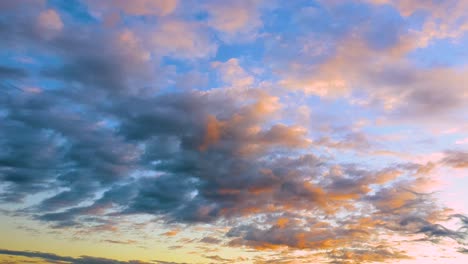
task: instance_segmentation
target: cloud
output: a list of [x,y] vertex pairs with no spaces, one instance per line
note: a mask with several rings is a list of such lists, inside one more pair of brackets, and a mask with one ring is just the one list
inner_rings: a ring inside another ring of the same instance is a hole
[[203,257],[216,261],[216,263],[229,263],[233,260],[229,259],[223,258],[219,256],[215,255],[207,255]]
[[[56,79],[64,82],[68,82],[75,87],[90,85],[103,90],[118,90],[127,89],[131,86],[134,92],[140,92],[145,89],[150,90],[155,87],[143,87],[148,81],[152,81],[157,85],[157,76],[164,75],[164,69],[151,64],[149,52],[144,48],[141,40],[131,30],[125,30],[113,32],[100,33],[76,27],[64,28],[59,32],[54,31],[54,38],[49,38],[29,29],[34,27],[35,22],[27,19],[14,18],[19,22],[7,26],[3,34],[9,45],[14,45],[12,49],[29,47],[35,52],[48,50],[48,47],[55,47],[48,55],[60,57],[59,63],[43,64],[35,74],[39,74],[42,78]],[[154,74],[156,69],[160,69],[159,74]],[[47,10],[46,15],[55,11]],[[84,97],[87,95],[78,93],[77,95]],[[77,34],[69,34],[73,31]]]
[[[338,2],[330,5],[303,8],[298,16],[297,21],[289,22],[291,26],[298,26],[298,33],[290,37],[272,38],[267,58],[281,77],[277,84],[291,91],[299,91],[307,95],[318,96],[327,99],[347,98],[351,103],[355,97],[363,100],[361,105],[374,108],[393,118],[410,120],[429,121],[434,114],[455,120],[454,113],[465,110],[466,100],[462,83],[466,82],[466,69],[462,67],[457,68],[445,67],[422,67],[406,57],[412,52],[423,47],[421,43],[424,33],[412,28],[407,20],[395,11],[380,5],[375,6],[348,2],[344,3]],[[332,21],[336,27],[325,30],[307,25],[320,24],[330,25]],[[444,5],[430,2],[442,10]],[[382,31],[387,32],[385,39],[380,35]],[[359,11],[348,13],[344,12],[351,9]],[[459,28],[455,24],[446,28]],[[454,1],[457,5],[464,1]],[[283,47],[292,47],[285,51]]]
[[[228,245],[250,247],[260,250],[287,248],[318,250],[332,250],[347,245],[356,245],[358,255],[369,246],[367,239],[377,231],[387,234],[424,234],[428,236],[455,237],[454,233],[440,228],[434,216],[443,213],[432,202],[429,194],[419,194],[420,164],[402,164],[380,170],[372,170],[355,165],[337,164],[332,160],[306,152],[311,145],[305,130],[297,125],[270,124],[282,107],[275,97],[254,89],[247,89],[234,95],[216,90],[206,92],[190,91],[146,97],[120,96],[118,90],[114,94],[117,99],[110,108],[97,108],[94,103],[81,105],[81,109],[89,109],[79,113],[65,106],[74,96],[50,91],[39,94],[29,94],[13,91],[1,103],[9,113],[3,125],[2,180],[5,184],[3,199],[7,201],[18,201],[31,193],[56,190],[56,194],[30,208],[37,219],[59,228],[68,227],[114,231],[112,216],[151,215],[163,217],[168,223],[217,223],[224,220],[249,219],[261,216],[266,220],[257,224],[235,226],[225,235],[231,239]],[[346,219],[340,219],[338,212],[352,212],[358,208],[372,208],[370,215],[362,214]],[[99,122],[95,116],[110,116],[116,121],[118,129]],[[361,258],[378,259],[393,255],[385,251],[377,251],[374,255]],[[411,217],[423,219],[425,225],[406,224]],[[334,225],[328,220],[313,217],[310,212],[338,221],[340,225]],[[288,221],[278,221],[277,214],[284,214]]]
[[[105,25],[110,25],[113,30],[130,31],[133,39],[137,39],[139,47],[128,47],[125,42],[122,48],[127,48],[127,51],[134,49],[144,49],[144,52],[148,53],[147,57],[157,60],[164,56],[170,56],[179,59],[197,59],[213,57],[217,50],[217,45],[212,38],[206,25],[189,19],[185,19],[178,15],[173,15],[177,10],[178,0],[155,0],[119,1],[86,1],[90,8],[97,16],[103,20]],[[134,25],[131,29],[123,23],[129,16],[153,16],[158,17],[157,21],[154,25],[148,26],[141,24]]]
[[461,151],[447,151],[445,155],[441,162],[446,165],[456,168],[461,168],[459,169],[467,168],[468,166],[468,153]]
[[[151,67],[145,50],[139,45],[139,41],[136,36],[129,31],[125,31],[119,34],[103,35],[96,35],[92,33],[83,32],[79,39],[74,37],[68,38],[68,36],[58,39],[55,44],[59,46],[62,52],[68,50],[72,50],[75,52],[67,53],[70,57],[65,57],[62,65],[46,67],[42,72],[43,76],[54,79],[54,78],[83,85],[91,85],[104,90],[117,90],[128,89],[128,85],[132,84],[135,88],[135,93],[143,89],[141,81],[156,80],[152,75],[154,68]],[[103,50],[98,50],[90,46],[92,38],[96,42],[92,45],[101,45]],[[123,65],[117,62],[121,60],[127,61]]]
[[1,80],[12,78],[13,79],[23,78],[27,76],[27,72],[24,70],[20,68],[16,68],[7,66],[0,66],[0,76]]
[[239,60],[234,58],[232,58],[224,62],[215,62],[211,65],[216,69],[217,69],[223,82],[234,87],[248,87],[252,85],[255,79],[247,73],[240,65]]
[[[89,110],[78,113],[63,104],[76,98],[72,95],[49,91],[38,94],[28,94],[13,90],[1,105],[10,112],[3,124],[2,181],[7,184],[2,199],[16,202],[31,193],[54,189],[57,193],[31,208],[35,218],[60,228],[67,227],[113,230],[112,216],[142,214],[161,216],[169,222],[195,223],[254,217],[264,215],[266,220],[263,224],[233,227],[226,235],[232,239],[229,245],[268,249],[283,247],[329,250],[353,241],[365,246],[375,224],[384,232],[407,232],[443,235],[430,228],[437,226],[430,217],[438,212],[437,207],[431,207],[429,196],[417,194],[410,189],[420,190],[417,176],[420,166],[415,164],[397,166],[375,171],[344,164],[325,178],[324,173],[338,165],[330,160],[310,154],[299,154],[311,146],[304,129],[296,125],[269,124],[282,109],[275,97],[254,89],[247,89],[234,95],[216,90],[207,92],[186,91],[169,95],[163,94],[147,98],[131,96],[120,97],[117,90],[114,94],[118,98],[110,108],[97,108],[93,103],[80,106]],[[306,214],[297,214],[293,212],[315,212],[335,218],[340,210],[351,211],[358,207],[370,207],[379,212],[373,221],[365,220],[364,216],[344,222],[338,227],[333,228],[328,221],[320,221]],[[416,230],[400,223],[404,217],[410,217],[416,214],[429,224]],[[101,115],[112,117],[117,120],[118,130],[93,118]],[[288,222],[277,225],[275,214],[290,213]],[[389,183],[388,187],[377,189],[373,186]],[[312,224],[316,222],[317,230],[308,229]],[[23,148],[12,148],[19,143]],[[39,172],[42,177],[34,177]]]
[[2,3],[0,5],[3,10],[9,10],[9,11],[21,8],[25,6],[29,6],[33,8],[42,8],[45,6],[46,2],[47,1],[41,0],[36,1],[34,0],[20,0],[16,1],[2,1]]
[[113,244],[124,244],[122,245],[134,244],[138,242],[134,240],[119,241],[121,240],[103,240],[103,242],[105,242]]
[[465,1],[453,0],[441,2],[433,1],[428,1],[422,4],[420,2],[412,0],[393,0],[389,1],[383,0],[377,0],[375,1],[369,1],[375,4],[388,4],[393,6],[404,16],[410,16],[419,12],[427,13],[428,17],[425,21],[420,35],[419,44],[422,47],[427,46],[432,41],[445,38],[458,38],[464,34],[468,29],[468,21],[462,10],[464,10],[468,7]]
[[160,264],[185,264],[187,263],[175,262],[161,261],[155,260],[155,263]]
[[199,241],[201,242],[209,244],[219,244],[223,241],[222,240],[212,237],[204,237]]
[[126,261],[121,261],[103,258],[92,257],[88,256],[83,256],[75,258],[71,257],[62,256],[50,253],[37,252],[33,251],[18,251],[12,250],[0,249],[0,254],[5,255],[26,257],[36,259],[41,259],[48,262],[58,263],[79,264],[140,264],[148,264],[152,262],[145,262],[136,260]]
[[48,31],[58,31],[62,30],[63,26],[64,26],[62,21],[59,15],[56,11],[52,9],[48,9],[48,10],[41,12],[38,18],[38,23],[41,28],[42,29]]
[[259,0],[243,0],[227,3],[222,3],[215,1],[208,1],[205,7],[209,15],[208,24],[215,29],[220,32],[221,37],[228,42],[251,40],[255,39],[259,29],[263,26],[261,18],[260,7],[263,1]]
[[396,251],[389,249],[385,246],[381,245],[383,246],[371,247],[365,249],[357,250],[343,250],[331,251],[329,255],[331,259],[335,259],[337,260],[330,263],[362,263],[371,262],[369,263],[378,262],[385,262],[391,259],[395,260],[400,259],[408,259],[408,258],[403,251]]
[[89,6],[96,10],[100,12],[105,12],[114,11],[112,12],[122,11],[127,14],[136,16],[151,15],[165,16],[170,14],[176,9],[178,2],[177,0],[137,0],[129,2],[124,0],[111,1],[106,0],[97,2],[93,1],[86,1]]
[[149,37],[148,41],[153,48],[159,53],[166,55],[170,55],[175,57],[184,59],[189,58],[200,58],[213,56],[217,49],[217,45],[211,40],[208,34],[204,29],[202,25],[197,23],[192,23],[180,20],[163,20]]
[[[390,161],[369,155],[377,141],[401,126],[379,127],[376,120],[380,114],[398,119],[416,120],[412,126],[430,117],[438,121],[463,109],[466,101],[462,84],[466,83],[465,69],[420,67],[405,56],[420,44],[420,35],[408,29],[407,15],[387,6],[347,2],[305,7],[284,21],[286,27],[245,49],[256,51],[258,45],[265,49],[266,57],[234,57],[218,54],[218,38],[236,47],[256,38],[261,30],[270,30],[276,22],[263,18],[264,7],[260,1],[241,1],[227,4],[209,1],[195,10],[181,10],[181,1],[116,1],[113,7],[109,1],[88,3],[92,14],[98,18],[117,12],[124,17],[111,28],[102,21],[73,21],[68,9],[54,9],[50,6],[28,6],[24,14],[0,20],[0,35],[6,41],[0,45],[15,54],[28,49],[37,60],[34,65],[6,64],[0,67],[0,78],[4,81],[0,100],[0,197],[12,213],[64,231],[90,233],[118,232],[124,218],[150,217],[170,229],[158,232],[163,240],[177,235],[182,226],[191,232],[196,225],[207,225],[212,229],[190,241],[204,246],[229,247],[245,250],[276,252],[276,257],[266,254],[265,261],[289,262],[299,250],[339,263],[396,261],[412,254],[400,249],[397,239],[421,239],[425,241],[449,241],[464,247],[466,243],[466,217],[461,214],[455,216],[436,201],[436,195],[426,188],[434,168],[441,165],[461,169],[466,167],[466,153],[460,150],[447,151],[438,163],[409,162],[403,158]],[[69,263],[136,263],[86,257],[73,258],[38,252],[2,250],[2,254]],[[257,59],[275,76],[270,80],[254,68],[250,62]],[[377,123],[371,128],[355,124],[354,115]],[[126,245],[137,241],[99,238],[101,242]],[[221,256],[204,254],[213,262],[233,261]],[[421,148],[417,138],[407,144],[418,152]],[[42,35],[34,26],[54,32],[53,37]],[[211,81],[217,77],[224,84],[211,90]],[[394,148],[406,148],[407,141],[401,141]],[[449,220],[457,220],[455,227],[445,224]],[[19,7],[8,4],[8,11]],[[385,39],[379,34],[387,29]],[[199,73],[203,80],[193,80]],[[364,114],[352,107],[362,107]],[[42,87],[37,90],[19,87]]]

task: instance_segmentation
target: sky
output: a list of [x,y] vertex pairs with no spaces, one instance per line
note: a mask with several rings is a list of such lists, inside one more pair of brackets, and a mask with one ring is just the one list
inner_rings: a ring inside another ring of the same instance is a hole
[[18,263],[101,264],[177,264],[238,263],[242,264],[357,263],[438,263],[455,264],[468,263],[468,0],[234,0],[1,0],[0,9],[0,264]]

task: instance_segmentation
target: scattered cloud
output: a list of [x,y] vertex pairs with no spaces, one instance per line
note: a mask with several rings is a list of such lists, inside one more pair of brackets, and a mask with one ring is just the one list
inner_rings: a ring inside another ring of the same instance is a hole
[[[419,246],[436,245],[442,258],[447,247],[458,249],[455,258],[462,258],[466,252],[467,230],[466,212],[455,212],[441,202],[437,188],[445,188],[437,179],[465,172],[468,166],[468,154],[464,148],[467,135],[460,125],[466,122],[467,90],[466,63],[449,65],[432,64],[414,54],[437,46],[443,59],[454,60],[447,50],[457,41],[465,43],[466,20],[464,1],[429,2],[375,0],[357,1],[318,1],[314,4],[292,3],[287,7],[280,4],[246,0],[223,3],[216,1],[75,1],[66,7],[53,2],[20,0],[0,2],[0,31],[2,64],[0,68],[0,198],[6,216],[32,222],[39,227],[118,247],[138,247],[145,240],[121,234],[157,223],[158,229],[144,232],[157,234],[159,242],[167,242],[167,249],[185,257],[195,255],[206,263],[300,263],[320,259],[327,263],[352,263],[410,261],[417,256],[401,243]],[[125,261],[85,256],[69,257],[40,252],[2,249],[0,254],[57,263],[176,263],[169,261]],[[463,177],[457,177],[460,185],[466,184]],[[30,59],[24,64],[18,57]]]

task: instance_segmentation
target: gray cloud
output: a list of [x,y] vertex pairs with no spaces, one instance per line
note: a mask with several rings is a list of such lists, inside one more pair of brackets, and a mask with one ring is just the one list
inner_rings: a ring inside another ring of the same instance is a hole
[[449,151],[445,153],[445,157],[440,161],[444,164],[455,168],[467,168],[468,166],[468,154],[467,152],[459,151]]
[[27,76],[27,72],[24,70],[20,68],[16,68],[7,66],[1,66],[0,64],[0,80],[2,79],[15,78],[13,79],[23,78]]
[[219,244],[223,241],[214,237],[211,237],[207,236],[209,237],[204,237],[199,241],[201,242],[209,244]]
[[92,257],[88,256],[83,256],[75,258],[71,257],[62,256],[50,253],[46,253],[33,251],[18,251],[12,250],[0,249],[0,254],[5,255],[26,257],[36,259],[36,258],[41,259],[45,261],[53,263],[82,264],[144,264],[155,263],[153,262],[146,262],[135,260],[125,261],[121,261],[103,258]]
[[[369,236],[375,233],[375,228],[386,233],[413,234],[423,233],[429,237],[452,238],[462,243],[465,239],[460,232],[446,229],[429,218],[439,210],[433,206],[430,194],[417,194],[419,164],[401,164],[378,170],[374,170],[353,164],[337,164],[328,158],[296,152],[309,146],[301,133],[295,133],[293,127],[283,125],[280,138],[268,127],[255,133],[248,132],[251,127],[270,119],[270,112],[260,113],[252,112],[270,98],[254,90],[248,90],[247,95],[254,99],[249,105],[241,104],[234,98],[218,92],[202,93],[191,91],[145,98],[129,96],[117,98],[109,108],[96,109],[94,105],[79,105],[87,111],[75,112],[64,105],[75,97],[64,94],[46,91],[40,94],[29,94],[12,90],[1,105],[9,112],[6,119],[3,144],[9,145],[10,152],[2,151],[3,180],[7,184],[3,196],[6,201],[17,201],[32,192],[56,189],[58,193],[27,209],[35,218],[57,227],[102,228],[115,225],[111,220],[114,215],[146,214],[161,216],[168,222],[213,222],[261,216],[265,222],[243,226],[234,226],[226,235],[230,240],[228,245],[267,249],[281,247],[320,250],[328,250],[345,245],[365,250]],[[358,207],[371,208],[376,213],[359,215],[346,220],[334,219],[341,224],[333,227],[329,221],[340,209],[351,211]],[[111,127],[98,123],[97,116],[110,117],[116,124]],[[209,129],[215,129],[217,136],[203,149]],[[278,214],[290,213],[288,223],[281,223]],[[294,213],[299,211],[314,212],[318,217]],[[382,251],[381,257],[391,258],[392,254]],[[16,175],[21,172],[26,173],[22,178]],[[86,206],[78,204],[88,201]],[[34,177],[39,172],[41,177]]]

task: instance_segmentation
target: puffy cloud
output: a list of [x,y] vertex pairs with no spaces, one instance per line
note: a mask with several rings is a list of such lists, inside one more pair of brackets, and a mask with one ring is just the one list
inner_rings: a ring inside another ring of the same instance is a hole
[[238,59],[232,58],[224,62],[216,62],[212,63],[213,67],[218,70],[221,78],[227,85],[231,85],[234,87],[247,87],[252,85],[255,79],[245,71],[240,65]]
[[[386,233],[394,230],[409,231],[399,224],[402,218],[416,214],[428,223],[435,224],[428,217],[437,212],[436,208],[420,207],[430,200],[406,188],[417,188],[418,180],[403,183],[406,189],[393,185],[379,190],[372,186],[391,183],[408,174],[418,173],[419,165],[404,165],[379,171],[370,171],[351,166],[341,166],[341,170],[334,169],[327,177],[329,162],[311,154],[303,155],[294,154],[296,150],[306,150],[311,144],[301,127],[279,124],[267,125],[281,108],[275,97],[256,90],[244,90],[243,97],[251,99],[249,104],[239,102],[239,97],[217,91],[207,92],[187,92],[149,97],[119,97],[111,107],[100,109],[100,115],[114,117],[120,129],[100,125],[86,111],[80,114],[72,110],[64,111],[64,102],[75,99],[69,95],[49,91],[38,94],[19,94],[15,91],[1,103],[9,112],[5,123],[2,159],[2,180],[7,184],[3,198],[14,202],[29,193],[62,187],[66,189],[42,201],[33,209],[37,219],[51,223],[58,227],[83,227],[104,228],[103,224],[111,226],[110,215],[145,214],[163,216],[169,221],[184,222],[216,222],[220,220],[265,215],[270,229],[264,229],[260,226],[235,227],[227,235],[236,238],[229,244],[250,246],[258,249],[284,247],[318,249],[330,249],[351,241],[364,243],[369,231],[363,226],[354,231],[354,222],[346,222],[346,228],[333,227],[329,221],[320,221],[307,214],[293,214],[285,221],[275,219],[274,214],[302,211],[323,214],[333,218],[340,211],[369,206],[379,211],[377,223]],[[12,146],[25,143],[26,138],[30,143],[18,149]],[[315,221],[318,230],[309,229]],[[91,112],[95,105],[85,105]],[[287,158],[279,153],[290,153]],[[87,200],[89,205],[78,205]],[[44,132],[31,136],[37,130]],[[32,177],[39,172],[42,177]],[[100,197],[96,194],[106,189]],[[417,233],[423,231],[410,229]],[[396,211],[399,218],[393,216]]]
[[46,31],[58,31],[62,30],[63,26],[64,26],[62,21],[59,15],[56,11],[52,9],[48,9],[48,10],[41,12],[38,18],[38,23],[40,28]]
[[[435,1],[426,1],[422,3],[418,1],[410,0],[373,0],[369,2],[376,4],[387,4],[395,6],[403,16],[409,16],[417,12],[427,12],[432,19],[426,22],[430,23],[440,23],[440,29],[443,30],[460,30],[461,34],[466,28],[466,17],[463,10],[467,8],[466,1],[454,0],[441,2]],[[462,26],[458,29],[453,28],[458,25],[458,26]],[[451,13],[451,17],[447,15]]]
[[[425,234],[432,236],[460,238],[457,233],[440,228],[433,216],[439,214],[438,209],[432,205],[430,196],[416,193],[421,166],[414,164],[405,164],[376,171],[343,164],[339,167],[331,161],[311,154],[299,154],[311,145],[301,127],[279,124],[267,125],[281,108],[275,97],[256,90],[245,90],[240,98],[220,91],[200,92],[193,91],[145,98],[131,96],[119,97],[110,108],[99,108],[99,115],[109,116],[118,121],[118,129],[101,125],[88,114],[65,111],[63,103],[76,97],[49,91],[39,94],[23,94],[16,90],[2,102],[2,106],[10,111],[3,128],[2,181],[7,184],[3,194],[4,200],[17,201],[27,194],[55,188],[66,188],[32,208],[36,219],[61,227],[89,228],[113,230],[112,216],[140,214],[162,216],[169,222],[204,222],[216,223],[221,220],[264,218],[264,223],[234,226],[226,235],[231,239],[228,245],[253,247],[257,250],[287,248],[318,250],[337,250],[344,245],[357,247],[356,251],[332,254],[337,259],[347,259],[350,255],[362,256],[362,261],[404,257],[402,253],[389,254],[390,251],[379,251],[364,257],[370,236],[377,240],[375,230],[387,234]],[[359,208],[369,208],[369,212],[341,219],[339,213],[351,214]],[[217,240],[203,239],[204,243],[221,242]],[[90,103],[88,112],[97,109]],[[243,98],[249,98],[249,103],[239,101]]]
[[158,54],[169,55],[181,59],[210,57],[217,51],[217,45],[213,42],[212,42],[208,34],[201,24],[179,20],[163,20],[149,36],[148,41]]
[[468,19],[467,19],[464,11],[468,8],[466,1],[454,0],[445,1],[441,2],[437,1],[426,1],[422,3],[420,1],[408,0],[374,0],[373,3],[378,4],[389,4],[395,6],[400,13],[404,16],[409,16],[419,12],[426,12],[430,18],[426,19],[420,34],[418,44],[421,47],[427,46],[431,41],[446,38],[457,38],[463,35],[468,29]]
[[100,12],[118,11],[122,11],[129,15],[141,16],[142,15],[154,15],[163,16],[171,14],[177,6],[178,2],[177,0],[139,0],[131,1],[119,0],[113,1],[105,0],[103,1],[86,1],[92,8]]
[[218,1],[208,1],[205,8],[208,12],[210,16],[208,20],[209,25],[217,30],[221,33],[221,37],[230,42],[255,39],[259,29],[262,27],[262,23],[260,10],[261,0],[241,0],[239,1],[234,1],[227,3],[222,3]]
[[86,1],[94,14],[102,18],[105,24],[113,26],[113,28],[122,30],[129,31],[128,26],[124,24],[128,16],[154,16],[158,17],[157,22],[150,26],[139,24],[132,27],[132,38],[136,38],[140,41],[138,49],[144,48],[148,54],[144,56],[149,57],[151,53],[156,59],[165,56],[171,56],[178,59],[199,59],[213,56],[217,50],[217,45],[212,39],[208,29],[203,23],[197,22],[191,19],[185,19],[174,13],[178,4],[178,0],[160,0],[114,1],[109,1]]
[[[134,92],[141,92],[143,88],[143,84],[150,80],[156,80],[154,73],[155,68],[150,64],[149,55],[140,44],[139,39],[130,31],[125,31],[117,34],[99,35],[93,33],[85,32],[79,37],[64,37],[56,40],[55,44],[58,45],[62,52],[73,50],[74,51],[64,56],[62,65],[46,67],[42,70],[42,74],[46,77],[54,79],[58,79],[78,85],[86,86],[90,85],[103,90],[116,90],[129,89],[130,84]],[[94,48],[100,45],[101,50]],[[120,59],[126,63],[119,63]],[[92,39],[95,44],[90,44]]]
[[[393,118],[400,119],[430,121],[435,116],[449,118],[453,121],[462,119],[456,112],[465,111],[466,97],[463,85],[466,81],[466,69],[462,67],[422,67],[407,57],[410,53],[428,45],[427,34],[432,18],[428,18],[422,29],[412,27],[409,20],[387,6],[348,2],[330,2],[322,5],[302,8],[295,19],[284,22],[296,28],[295,34],[290,36],[284,33],[281,37],[271,37],[267,59],[281,78],[277,83],[286,89],[324,98],[345,98],[351,103],[360,101],[360,106],[374,107]],[[461,1],[454,1],[450,4],[429,1],[431,5],[444,12],[456,7],[463,9]],[[454,29],[459,29],[458,23],[440,27]],[[313,26],[323,24],[326,30]],[[451,34],[447,33],[439,38],[447,38]],[[412,2],[417,6],[425,6],[416,2]],[[350,13],[349,8],[357,11]],[[456,38],[463,35],[452,35]]]

